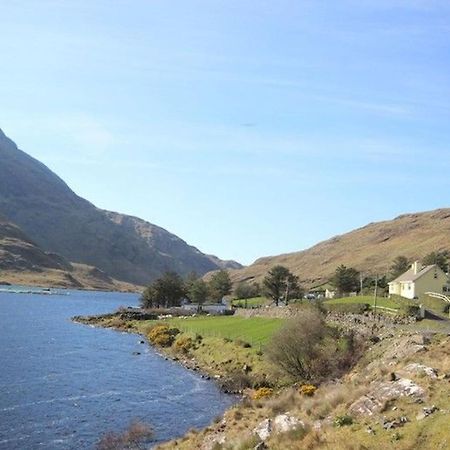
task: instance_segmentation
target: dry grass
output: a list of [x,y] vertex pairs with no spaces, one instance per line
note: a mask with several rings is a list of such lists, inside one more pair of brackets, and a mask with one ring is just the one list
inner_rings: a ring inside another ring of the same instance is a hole
[[[356,268],[366,274],[383,273],[387,272],[392,261],[396,256],[403,255],[410,259],[420,259],[432,251],[439,250],[450,250],[450,244],[448,238],[448,230],[450,226],[450,208],[422,213],[405,215],[394,220],[370,224],[364,227],[320,243],[305,251],[293,253],[272,257],[261,258],[251,265],[240,270],[234,270],[230,271],[233,282],[251,279],[260,282],[271,267],[280,264],[289,268],[295,275],[299,276],[305,286],[317,284],[319,280],[328,281],[337,267],[341,264]],[[385,255],[390,255],[388,260]]]

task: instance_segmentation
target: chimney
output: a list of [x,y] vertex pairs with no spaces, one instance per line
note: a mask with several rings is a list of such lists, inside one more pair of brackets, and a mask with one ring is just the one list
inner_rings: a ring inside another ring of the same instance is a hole
[[419,261],[415,261],[412,265],[412,269],[414,274],[418,274],[419,273],[421,269],[421,265]]

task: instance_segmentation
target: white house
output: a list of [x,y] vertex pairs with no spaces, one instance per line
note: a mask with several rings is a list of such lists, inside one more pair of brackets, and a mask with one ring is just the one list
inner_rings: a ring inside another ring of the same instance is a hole
[[423,267],[418,260],[412,264],[410,269],[391,282],[389,284],[389,294],[398,295],[410,299],[418,298],[427,292],[445,293],[448,288],[448,276],[435,264]]

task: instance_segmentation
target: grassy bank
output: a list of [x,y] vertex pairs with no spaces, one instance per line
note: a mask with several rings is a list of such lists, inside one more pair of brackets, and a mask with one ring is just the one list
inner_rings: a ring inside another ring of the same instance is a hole
[[[159,320],[131,320],[123,319],[118,313],[94,317],[75,319],[83,323],[130,332],[135,332],[147,336],[154,326],[165,325],[171,328],[177,328],[180,332],[169,346],[157,347],[163,354],[180,362],[188,368],[198,371],[218,380],[228,391],[240,391],[245,388],[264,386],[280,386],[287,381],[277,375],[264,356],[264,346],[284,322],[280,319],[253,317],[255,318],[245,318],[234,316],[204,316],[185,318],[170,318]],[[177,344],[178,342],[189,343],[181,345]]]
[[[450,418],[450,399],[448,395],[450,364],[450,339],[443,335],[433,337],[431,341],[422,340],[422,336],[407,334],[387,338],[372,346],[354,369],[340,380],[320,386],[311,397],[303,395],[298,387],[287,388],[266,399],[245,401],[226,412],[222,420],[200,431],[193,431],[182,438],[157,447],[165,450],[175,448],[186,450],[197,448],[220,450],[243,450],[255,448],[262,440],[255,431],[268,421],[272,424],[272,430],[264,440],[264,448],[275,450],[357,450],[383,448],[399,450],[421,449],[425,450],[450,449],[450,433],[447,425]],[[276,431],[276,419],[287,414],[297,425],[283,431]],[[415,394],[408,390],[401,392],[396,391],[401,382],[410,383],[419,393]],[[371,414],[359,412],[355,405],[362,401],[371,409]],[[421,367],[432,368],[431,375],[427,375]],[[380,399],[372,403],[371,398]]]

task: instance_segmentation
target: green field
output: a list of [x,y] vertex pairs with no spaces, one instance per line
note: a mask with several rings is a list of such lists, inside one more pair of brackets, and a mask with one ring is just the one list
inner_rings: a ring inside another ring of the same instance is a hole
[[240,339],[253,345],[263,345],[269,340],[273,333],[279,329],[283,323],[283,319],[257,317],[251,318],[247,318],[235,316],[209,316],[207,317],[197,317],[182,319],[176,318],[167,320],[169,323],[184,332],[195,333],[205,336],[228,338],[233,340]]
[[253,308],[269,304],[270,302],[267,298],[263,297],[252,297],[254,298],[244,299],[238,299],[232,300],[232,305],[234,306],[241,307],[245,307],[247,304],[247,308]]
[[[371,305],[372,308],[374,304],[374,296],[356,296],[354,297],[348,297],[329,300],[325,301],[326,304],[358,304],[365,303]],[[400,302],[395,300],[384,297],[377,297],[377,306],[382,307],[394,309],[399,309],[401,306]],[[405,299],[405,303],[409,301]]]

